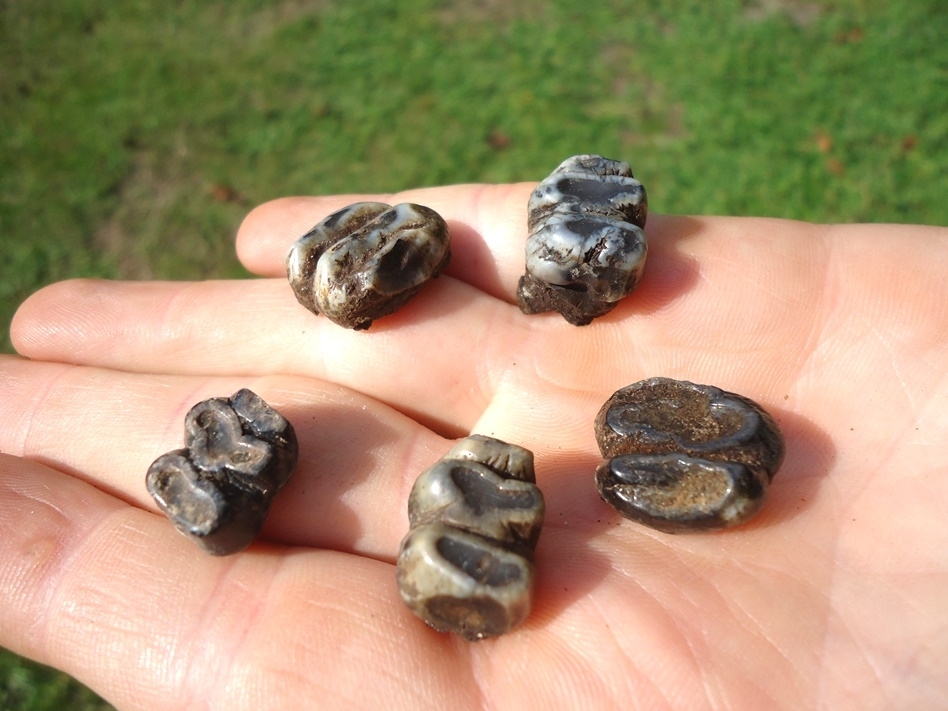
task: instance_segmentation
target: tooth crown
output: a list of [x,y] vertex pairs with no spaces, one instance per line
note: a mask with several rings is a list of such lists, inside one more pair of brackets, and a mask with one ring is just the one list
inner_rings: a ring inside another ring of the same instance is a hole
[[533,557],[543,520],[545,500],[534,483],[533,456],[528,450],[491,438],[474,435],[458,443],[446,456],[418,477],[408,500],[410,531],[401,543],[397,563],[397,577],[400,594],[411,610],[436,630],[456,633],[470,641],[501,635],[521,624],[530,612],[534,576]]
[[748,398],[713,387],[665,378],[652,378],[619,390],[602,406],[595,423],[597,440],[604,460],[596,471],[596,483],[601,497],[625,517],[663,531],[676,533],[726,528],[744,523],[761,508],[770,483],[784,457],[784,443],[777,424],[765,410]]
[[643,275],[647,253],[647,241],[643,229],[647,215],[646,189],[633,176],[628,164],[592,155],[579,155],[566,160],[533,191],[528,204],[528,237],[525,248],[525,273],[518,284],[518,302],[521,310],[529,314],[557,310],[570,324],[584,325],[612,310],[618,302],[633,290]]
[[273,498],[290,478],[298,457],[298,444],[292,425],[251,390],[242,389],[229,398],[210,398],[192,407],[185,419],[185,448],[158,457],[146,473],[146,487],[159,507],[178,529],[212,555],[227,555],[243,549],[255,539],[261,529]]
[[298,301],[313,313],[322,314],[339,325],[356,330],[367,329],[374,320],[395,312],[416,294],[423,284],[439,275],[450,259],[449,234],[447,225],[441,216],[430,208],[410,203],[402,203],[394,206],[376,202],[364,202],[351,205],[326,217],[298,240],[290,249],[285,260],[289,282]]

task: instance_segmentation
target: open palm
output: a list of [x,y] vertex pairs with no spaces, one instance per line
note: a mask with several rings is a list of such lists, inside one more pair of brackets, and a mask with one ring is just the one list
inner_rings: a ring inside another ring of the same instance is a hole
[[[816,226],[779,220],[649,216],[649,263],[640,287],[611,313],[580,329],[555,314],[524,316],[513,303],[523,263],[528,185],[442,187],[391,196],[286,199],[255,209],[241,228],[237,249],[248,268],[270,279],[196,283],[66,282],[40,291],[20,309],[11,331],[21,357],[0,359],[0,644],[71,672],[122,708],[678,708],[931,708],[948,703],[948,453],[948,229],[904,226]],[[666,535],[624,520],[598,498],[592,476],[599,459],[592,425],[597,410],[616,389],[654,375],[710,384],[751,397],[771,411],[787,438],[787,455],[762,512],[744,527],[716,534]],[[538,580],[532,615],[523,627],[501,638],[475,643],[431,631],[398,598],[393,562],[407,525],[406,498],[416,476],[471,431],[531,448],[548,510],[537,553]],[[302,451],[294,478],[276,499],[260,542],[231,558],[210,558],[174,530],[145,492],[144,473],[155,456],[182,445],[184,413],[200,399],[231,394],[242,386],[253,389],[294,423]],[[452,264],[404,308],[362,332],[347,331],[299,306],[284,276],[282,259],[291,242],[329,212],[360,199],[419,202],[440,212],[452,227]]]

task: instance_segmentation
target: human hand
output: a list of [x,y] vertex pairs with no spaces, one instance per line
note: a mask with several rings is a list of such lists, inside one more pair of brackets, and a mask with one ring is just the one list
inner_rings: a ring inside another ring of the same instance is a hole
[[[513,304],[523,263],[528,185],[445,187],[402,194],[282,200],[255,209],[239,231],[238,252],[249,269],[271,279],[197,283],[65,282],[40,291],[21,306],[11,330],[22,356],[0,358],[0,601],[0,643],[72,673],[121,708],[687,708],[931,708],[948,703],[948,530],[943,521],[948,488],[948,229],[908,226],[818,226],[777,220],[649,216],[649,261],[643,282],[611,313],[580,329],[555,314],[524,316]],[[521,629],[475,644],[430,630],[401,604],[393,562],[407,524],[406,501],[415,477],[472,430],[533,449],[548,513],[537,551],[538,580],[532,615]],[[772,412],[787,438],[787,456],[760,515],[741,528],[714,534],[668,536],[623,519],[599,499],[592,476],[599,459],[592,422],[602,403],[620,387],[655,375],[714,385],[751,397]],[[260,542],[231,558],[210,558],[174,530],[145,492],[144,473],[155,456],[182,445],[183,414],[200,399],[231,394],[242,386],[251,388],[294,423],[302,449],[295,477],[276,498]],[[345,330],[299,306],[285,278],[282,259],[291,242],[328,213],[359,199],[419,202],[441,212],[452,228],[452,264],[407,306],[361,333]]]

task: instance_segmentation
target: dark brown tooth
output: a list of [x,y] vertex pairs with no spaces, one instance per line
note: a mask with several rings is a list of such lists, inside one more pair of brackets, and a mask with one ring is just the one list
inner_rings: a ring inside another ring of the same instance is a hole
[[726,528],[744,523],[760,509],[772,479],[783,460],[785,446],[778,425],[764,409],[750,399],[715,387],[664,378],[651,378],[619,390],[601,407],[595,422],[596,439],[605,460],[596,471],[596,484],[601,497],[627,518],[666,532],[687,532]]
[[248,389],[242,389],[229,398],[211,398],[192,407],[185,419],[185,447],[161,456],[150,466],[146,476],[146,487],[162,511],[174,523],[175,527],[212,555],[230,555],[250,545],[261,529],[274,496],[289,481],[298,458],[298,444],[292,425],[258,396]]
[[356,330],[368,329],[374,320],[393,313],[410,300],[426,282],[440,274],[450,260],[450,239],[447,225],[440,215],[430,208],[408,202],[392,206],[383,203],[363,202],[351,205],[328,216],[299,239],[290,249],[285,260],[289,282],[298,301],[313,313],[322,314],[339,325]]

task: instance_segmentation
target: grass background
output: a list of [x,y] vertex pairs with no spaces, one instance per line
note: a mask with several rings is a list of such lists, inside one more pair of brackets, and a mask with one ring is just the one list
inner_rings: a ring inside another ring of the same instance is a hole
[[[8,324],[16,305],[42,285],[71,276],[190,279],[247,276],[233,256],[232,237],[251,206],[281,195],[376,191],[458,182],[540,180],[568,155],[587,151],[629,161],[649,191],[651,209],[658,212],[780,216],[819,221],[909,222],[948,225],[948,9],[943,0],[738,0],[641,3],[624,0],[412,0],[256,0],[206,1],[0,0],[0,350],[11,352]],[[0,709],[95,709],[109,707],[68,677],[0,650]]]

